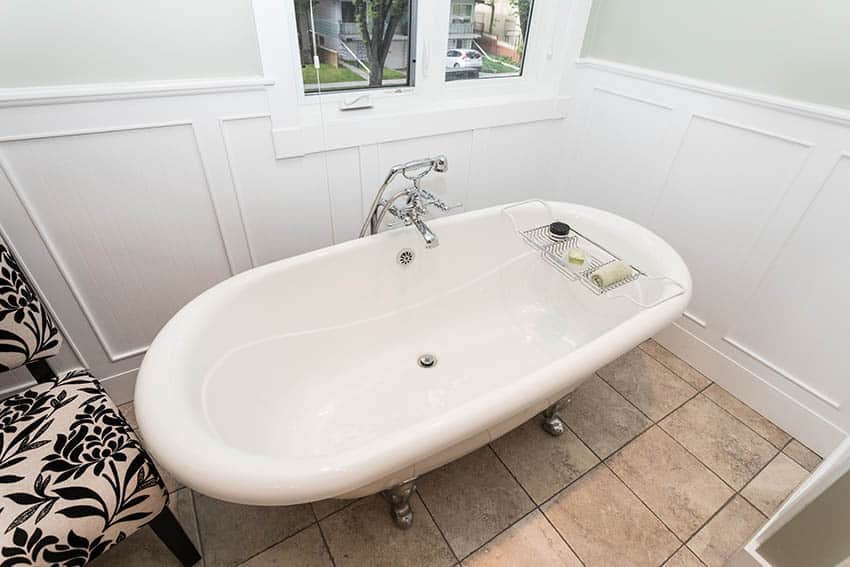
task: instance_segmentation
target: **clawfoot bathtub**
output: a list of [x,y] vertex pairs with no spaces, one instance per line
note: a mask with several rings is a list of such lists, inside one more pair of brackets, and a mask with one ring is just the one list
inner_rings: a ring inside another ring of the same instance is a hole
[[[153,341],[139,372],[135,395],[136,413],[145,439],[156,460],[189,487],[216,498],[247,504],[286,505],[336,497],[354,497],[386,490],[402,523],[412,479],[478,448],[553,405],[598,369],[665,327],[682,313],[690,297],[691,279],[685,263],[667,243],[647,229],[611,213],[563,202],[539,202],[470,212],[429,222],[441,243],[428,250],[417,231],[404,227],[248,270],[209,289],[180,310]],[[547,226],[553,220],[564,221],[599,248],[632,264],[637,279],[600,294],[548,261],[523,233],[529,228]],[[550,410],[548,428],[557,433],[557,416]]]

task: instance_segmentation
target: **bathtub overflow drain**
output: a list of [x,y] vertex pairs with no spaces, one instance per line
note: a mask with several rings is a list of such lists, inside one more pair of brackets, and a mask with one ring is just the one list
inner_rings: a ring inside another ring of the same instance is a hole
[[430,368],[436,365],[438,359],[432,354],[422,354],[418,359],[418,363],[420,367],[425,368]]
[[403,248],[397,255],[397,263],[403,266],[406,266],[413,262],[415,255],[414,251],[409,248]]

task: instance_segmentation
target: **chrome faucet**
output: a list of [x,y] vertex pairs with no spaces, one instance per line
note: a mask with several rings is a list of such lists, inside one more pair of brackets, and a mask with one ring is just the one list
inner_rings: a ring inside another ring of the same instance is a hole
[[[400,221],[405,226],[414,226],[422,236],[428,249],[438,246],[439,240],[422,219],[431,206],[444,211],[449,211],[462,205],[449,205],[420,186],[421,179],[433,171],[442,173],[448,170],[447,158],[441,155],[436,157],[417,160],[393,166],[383,183],[377,192],[360,232],[360,237],[377,233],[384,216],[389,213]],[[384,198],[385,191],[398,174],[411,181],[412,186],[400,190],[388,198]],[[404,198],[403,204],[395,203]]]

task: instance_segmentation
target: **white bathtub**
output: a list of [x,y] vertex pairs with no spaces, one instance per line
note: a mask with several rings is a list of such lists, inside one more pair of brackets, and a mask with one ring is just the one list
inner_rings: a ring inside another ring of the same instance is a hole
[[[669,324],[682,313],[690,297],[691,280],[684,262],[666,242],[641,226],[610,213],[566,203],[548,203],[555,215],[649,274],[665,275],[682,284],[684,291],[652,308],[642,308],[627,299],[596,295],[560,274],[521,238],[501,206],[429,222],[441,241],[438,248],[427,249],[413,228],[396,229],[253,269],[214,286],[184,307],[159,333],[144,359],[136,384],[135,406],[143,437],[157,461],[190,488],[220,499],[249,504],[279,505],[369,494],[402,483],[480,447],[566,395],[592,373]],[[511,210],[516,222],[524,227],[550,222],[543,206],[525,205]],[[650,301],[639,280],[620,289],[638,300]],[[439,361],[433,368],[421,368],[416,361],[422,353],[433,353]],[[408,266],[397,263],[398,252],[410,247],[416,256]]]

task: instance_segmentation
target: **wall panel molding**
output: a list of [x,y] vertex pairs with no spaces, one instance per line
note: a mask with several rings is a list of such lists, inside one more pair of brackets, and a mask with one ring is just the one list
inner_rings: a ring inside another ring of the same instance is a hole
[[16,107],[65,104],[85,102],[99,102],[113,100],[170,96],[187,96],[263,90],[274,85],[275,80],[264,77],[232,77],[226,78],[195,79],[140,82],[79,84],[44,87],[25,87],[0,89],[0,107]]
[[[0,166],[22,206],[82,312],[108,360],[115,363],[138,357],[147,350],[149,343],[141,344],[131,348],[117,349],[113,346],[108,332],[104,330],[103,322],[99,320],[81,285],[72,275],[72,271],[54,239],[50,236],[50,232],[29,195],[27,189],[15,173],[7,155],[3,151],[3,147],[18,142],[36,141],[40,143],[48,143],[53,139],[63,139],[134,132],[152,131],[173,128],[190,128],[193,148],[201,169],[204,191],[215,214],[215,224],[220,242],[228,261],[229,275],[233,274],[232,263],[226,253],[227,248],[221,228],[220,220],[211,191],[202,153],[198,144],[197,134],[191,121],[155,123],[96,129],[59,131],[52,133],[40,133],[12,136],[0,139]],[[78,358],[85,364],[85,356],[78,354]],[[71,333],[64,331],[68,337],[73,337]]]
[[[624,137],[659,125],[620,109],[617,101],[599,96],[601,92],[615,93],[618,97],[670,109],[673,118],[668,140],[659,145],[648,131],[646,143],[636,142],[612,150],[610,167],[640,155],[646,170],[635,169],[637,178],[648,178],[653,162],[663,164],[649,226],[668,239],[692,262],[696,299],[677,324],[661,334],[666,344],[721,385],[810,445],[826,452],[850,429],[850,385],[846,379],[846,356],[833,340],[819,345],[817,375],[807,376],[803,342],[790,338],[792,331],[811,338],[811,333],[844,334],[841,319],[827,314],[802,318],[808,304],[804,286],[786,289],[784,279],[771,278],[772,286],[765,290],[763,283],[778,261],[786,266],[791,260],[781,254],[828,183],[832,183],[831,196],[815,219],[809,221],[808,247],[823,245],[812,241],[811,227],[822,228],[826,221],[841,225],[829,211],[850,210],[850,194],[838,188],[847,181],[849,168],[842,169],[841,179],[832,179],[832,172],[847,155],[847,141],[850,137],[850,113],[760,95],[604,62],[580,60],[575,102],[577,119],[587,121],[592,105],[606,105],[597,112],[610,113]],[[578,149],[589,144],[595,125],[588,123],[572,133],[575,150],[566,168],[591,190],[581,192],[583,204],[607,206],[595,201],[605,188],[592,189],[607,179],[599,164],[588,168],[587,155]],[[756,305],[770,305],[774,323],[737,331]],[[703,230],[694,225],[698,218],[679,206],[697,207]],[[786,301],[800,302],[797,309],[787,311],[777,307]],[[819,295],[817,304],[820,314],[830,300]],[[835,308],[847,301],[835,295]],[[836,226],[828,234],[847,234]],[[803,253],[799,240],[794,257]],[[680,194],[671,202],[671,188]],[[735,235],[733,246],[725,234]],[[622,190],[636,190],[636,183]]]

